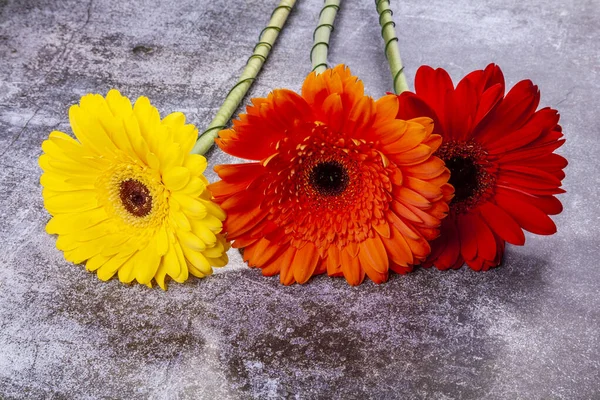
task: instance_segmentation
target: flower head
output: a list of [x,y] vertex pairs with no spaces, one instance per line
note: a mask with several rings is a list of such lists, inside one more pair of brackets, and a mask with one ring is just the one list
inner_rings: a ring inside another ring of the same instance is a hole
[[562,205],[554,196],[565,191],[560,188],[567,160],[553,152],[564,143],[557,111],[550,108],[536,110],[540,97],[538,89],[529,79],[519,82],[506,95],[503,74],[498,66],[491,64],[484,69],[470,73],[454,88],[447,71],[424,66],[418,70],[415,80],[416,93],[405,92],[399,96],[400,105],[397,118],[410,118],[414,116],[426,116],[434,119],[434,132],[442,136],[444,141],[435,154],[444,160],[451,173],[450,182],[455,187],[455,195],[450,204],[450,215],[443,221],[441,236],[432,243],[432,252],[425,265],[435,265],[438,269],[459,268],[466,262],[473,270],[486,270],[500,263],[506,242],[517,245],[525,244],[523,229],[537,234],[548,235],[556,232],[556,227],[549,216],[562,212]]
[[185,115],[175,112],[162,119],[146,97],[140,97],[133,107],[128,99],[114,89],[105,97],[90,94],[82,97],[79,105],[71,106],[69,114],[71,125],[77,140],[61,132],[53,131],[42,145],[43,152],[38,161],[44,172],[41,179],[45,207],[52,216],[46,227],[47,232],[58,235],[56,245],[70,262],[85,263],[88,271],[96,271],[100,280],[109,280],[116,272],[123,283],[134,281],[149,285],[153,279],[164,289],[166,275],[178,282],[184,282],[190,273],[201,278],[212,273],[211,266],[224,266],[227,262],[227,244],[221,232],[225,213],[212,201],[203,172],[207,165],[205,157],[189,153],[198,135],[194,125],[185,124]]
[[386,281],[389,269],[404,274],[430,254],[428,240],[437,236],[441,218],[447,213],[448,207],[444,199],[451,196],[452,189],[447,183],[449,175],[441,160],[431,154],[440,146],[441,138],[433,134],[431,119],[420,118],[409,121],[395,120],[398,104],[396,96],[387,96],[377,101],[364,95],[363,84],[342,65],[318,75],[312,73],[306,78],[300,95],[288,90],[275,90],[266,98],[255,99],[231,129],[221,131],[217,143],[226,153],[255,162],[215,167],[222,180],[209,186],[217,201],[228,214],[224,229],[236,248],[244,248],[244,258],[250,265],[261,268],[264,275],[280,274],[282,284],[303,283],[316,274],[343,275],[351,285],[360,284],[366,275],[377,283]]

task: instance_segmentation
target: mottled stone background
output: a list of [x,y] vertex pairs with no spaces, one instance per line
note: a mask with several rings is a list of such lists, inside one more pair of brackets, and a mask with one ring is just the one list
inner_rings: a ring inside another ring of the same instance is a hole
[[[131,98],[146,94],[162,112],[183,111],[199,128],[207,125],[242,68],[277,1],[180,0],[0,1],[0,398],[57,399],[117,398],[132,399],[361,398],[510,399],[599,399],[599,376],[599,179],[600,6],[598,0],[464,0],[396,1],[393,5],[409,82],[420,64],[445,67],[455,79],[495,61],[500,64],[510,85],[529,77],[542,88],[542,105],[559,108],[568,143],[560,150],[570,161],[565,182],[564,213],[555,218],[560,231],[552,237],[527,236],[526,247],[508,247],[503,267],[489,272],[420,270],[407,276],[393,275],[387,284],[350,287],[342,280],[319,276],[303,286],[282,287],[278,282],[244,266],[238,253],[231,250],[231,264],[208,279],[170,285],[169,291],[100,281],[81,266],[68,264],[54,247],[55,238],[43,233],[48,216],[43,208],[37,162],[41,142],[53,128],[69,132],[68,108],[84,94],[117,88]],[[344,2],[332,38],[330,62],[347,64],[364,80],[367,93],[377,97],[392,87],[372,0]],[[275,87],[298,89],[310,68],[308,56],[321,2],[300,0],[250,95],[262,96]],[[210,166],[232,160],[217,151],[210,156]]]

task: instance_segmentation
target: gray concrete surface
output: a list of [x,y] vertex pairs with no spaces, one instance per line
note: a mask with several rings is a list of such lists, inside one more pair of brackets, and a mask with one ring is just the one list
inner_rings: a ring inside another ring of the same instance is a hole
[[[352,398],[507,399],[599,399],[599,200],[598,126],[600,81],[599,48],[600,6],[598,0],[471,0],[398,1],[393,3],[409,80],[421,63],[446,67],[455,79],[492,61],[501,64],[509,84],[531,77],[542,89],[542,104],[559,108],[568,142],[561,151],[569,160],[563,214],[555,218],[560,231],[553,237],[528,236],[526,247],[508,247],[504,266],[489,272],[420,270],[406,276],[393,275],[388,284],[350,287],[342,280],[319,277],[302,286],[287,287],[244,266],[238,253],[231,252],[231,265],[208,279],[170,286],[169,291],[100,281],[79,266],[66,263],[43,228],[49,217],[43,209],[37,162],[41,142],[53,128],[68,131],[68,107],[88,92],[106,93],[113,86],[131,98],[147,94],[163,113],[180,110],[200,127],[207,125],[247,58],[276,1],[211,1],[94,0],[88,1],[0,0],[0,399],[76,399],[108,398],[141,399]],[[331,62],[345,62],[364,80],[367,92],[375,97],[392,88],[372,0],[344,2],[333,36]],[[251,95],[263,96],[274,87],[298,89],[309,68],[308,55],[321,1],[300,1]],[[217,151],[210,156],[210,166],[232,160]]]

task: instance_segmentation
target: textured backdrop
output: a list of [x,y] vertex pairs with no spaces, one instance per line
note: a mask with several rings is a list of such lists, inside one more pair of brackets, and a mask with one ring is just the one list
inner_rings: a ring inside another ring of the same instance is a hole
[[[500,63],[509,85],[530,77],[542,90],[541,106],[558,107],[568,143],[559,151],[570,160],[564,185],[568,192],[560,197],[566,210],[555,218],[560,231],[552,237],[527,236],[526,247],[508,247],[503,267],[488,272],[419,270],[407,276],[392,275],[387,284],[350,287],[342,279],[314,278],[304,286],[281,287],[277,277],[266,278],[244,266],[237,251],[230,251],[231,264],[210,278],[171,285],[168,291],[101,281],[80,266],[67,263],[54,247],[55,238],[43,232],[48,215],[43,208],[37,161],[42,140],[54,129],[70,132],[67,109],[84,94],[116,88],[132,99],[145,94],[164,113],[182,111],[201,128],[207,125],[242,68],[277,1],[182,0],[178,1],[118,0],[60,1],[0,0],[0,398],[244,399],[249,398],[470,398],[586,399],[599,397],[599,314],[598,273],[600,181],[598,130],[600,79],[600,6],[598,0],[471,0],[398,1],[393,3],[409,83],[420,64],[445,67],[455,79],[490,62]],[[392,88],[373,0],[344,2],[331,41],[330,63],[346,63],[364,80],[367,94],[377,97]],[[308,56],[321,1],[299,1],[250,95],[264,96],[275,87],[298,89],[310,68]],[[209,167],[233,160],[217,151],[209,156]]]

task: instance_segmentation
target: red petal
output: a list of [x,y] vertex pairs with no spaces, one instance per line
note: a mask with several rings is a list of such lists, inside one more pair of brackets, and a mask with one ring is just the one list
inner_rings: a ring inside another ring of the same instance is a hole
[[539,90],[530,80],[524,80],[516,84],[509,92],[503,100],[493,111],[489,118],[487,118],[485,123],[480,124],[474,134],[478,136],[478,140],[481,144],[486,145],[509,132],[516,130],[523,126],[533,114],[539,102]]
[[496,192],[505,196],[518,197],[521,201],[529,203],[538,208],[548,215],[555,215],[561,213],[563,209],[561,202],[556,197],[550,196],[534,196],[524,192],[511,188],[499,187],[496,188]]
[[503,179],[511,181],[516,180],[519,184],[527,186],[530,185],[537,188],[553,188],[561,185],[561,179],[554,175],[535,167],[522,166],[517,164],[506,164],[501,167],[501,171],[499,175]]
[[473,216],[472,220],[474,224],[473,228],[475,229],[478,249],[477,253],[477,257],[485,261],[493,260],[496,256],[496,242],[495,237],[493,233],[488,226],[481,217],[477,216]]
[[447,134],[444,123],[446,119],[444,115],[446,99],[447,93],[452,92],[454,88],[451,78],[445,70],[441,68],[435,70],[428,66],[421,66],[417,71],[415,79],[415,93],[429,105],[432,109],[436,110],[439,119],[438,124],[440,124],[441,130]]
[[439,134],[443,133],[439,119],[435,111],[422,99],[413,93],[409,92],[405,92],[398,96],[399,104],[397,118],[404,120],[408,120],[420,117],[427,117],[433,119],[434,127],[433,133]]
[[504,93],[504,86],[499,84],[495,84],[483,92],[480,97],[478,106],[477,111],[475,115],[473,123],[473,127],[477,127],[490,113],[499,102],[503,99]]
[[445,107],[445,139],[464,140],[469,137],[475,117],[477,105],[477,96],[476,89],[471,80],[466,78],[460,81],[454,92],[448,92]]
[[447,270],[456,264],[460,256],[460,250],[461,246],[458,232],[455,223],[447,224],[445,228],[442,232],[446,245],[442,252],[439,255],[434,262],[434,265],[441,270]]
[[489,154],[500,154],[523,147],[537,139],[543,132],[556,126],[559,120],[559,116],[557,111],[549,108],[545,108],[536,112],[527,122],[524,126],[513,131],[508,131],[504,134],[489,139],[487,148]]
[[503,239],[512,244],[517,245],[523,245],[525,241],[524,234],[519,225],[515,222],[513,218],[502,209],[491,202],[488,202],[479,207],[481,215],[491,229]]
[[529,146],[503,154],[498,161],[499,165],[518,162],[522,160],[530,160],[537,157],[545,156],[552,153],[566,141],[564,139],[554,141],[546,142],[539,145],[530,144]]
[[556,227],[553,221],[543,212],[528,202],[524,201],[517,195],[512,196],[501,193],[497,193],[495,197],[496,203],[506,211],[525,229],[533,233],[544,235],[550,235],[556,233]]
[[477,249],[478,249],[476,232],[474,230],[474,224],[473,217],[468,214],[457,217],[459,237],[460,235],[461,254],[465,260],[469,261],[475,259],[477,255]]

